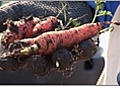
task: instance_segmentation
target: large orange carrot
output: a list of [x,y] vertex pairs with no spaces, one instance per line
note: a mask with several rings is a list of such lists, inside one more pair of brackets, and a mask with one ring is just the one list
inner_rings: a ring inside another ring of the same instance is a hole
[[6,24],[7,24],[8,27],[6,31],[3,35],[2,39],[2,43],[6,43],[9,44],[13,42],[14,40],[18,40],[26,38],[31,38],[40,34],[47,31],[54,29],[54,27],[57,27],[58,23],[58,19],[56,17],[50,16],[51,17],[47,17],[46,20],[42,21],[38,18],[36,17],[32,18],[31,16],[28,20],[25,19],[24,21],[24,19],[19,21],[15,21],[13,22],[9,20],[8,20]]
[[[105,25],[103,24],[109,24],[112,22],[107,22],[103,23],[97,22],[99,23],[91,23],[85,24],[81,26],[69,29],[70,30],[58,31],[52,31],[44,33],[34,38],[30,38],[21,40],[22,42],[26,42],[31,44],[33,46],[25,48],[22,51],[21,49],[21,54],[26,54],[27,52],[28,56],[30,52],[33,53],[35,53],[32,51],[37,51],[35,52],[41,55],[46,55],[51,54],[55,51],[60,48],[67,48],[71,47],[71,46],[81,42],[85,40],[90,38],[99,33],[99,31],[103,28],[101,27]],[[114,22],[111,23],[120,24],[118,21],[118,23]],[[10,47],[12,45],[11,43]],[[35,47],[38,46],[37,48]],[[14,43],[13,44],[14,46]]]

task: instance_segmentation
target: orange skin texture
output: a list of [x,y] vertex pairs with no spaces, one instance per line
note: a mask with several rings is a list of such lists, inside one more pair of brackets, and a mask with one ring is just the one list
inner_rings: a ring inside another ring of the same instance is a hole
[[46,20],[40,22],[36,24],[34,28],[33,27],[33,32],[34,36],[37,36],[43,33],[44,32],[51,30],[53,30],[55,25],[58,25],[58,21],[56,17],[50,16],[51,17],[47,17]]
[[36,43],[38,43],[40,47],[37,53],[41,55],[47,55],[51,54],[56,50],[60,48],[68,48],[87,39],[91,38],[95,35],[99,33],[99,32],[102,28],[102,27],[101,23],[95,23],[89,24],[90,23],[86,24],[85,24],[81,26],[69,29],[70,30],[58,31],[52,31],[44,33],[34,38],[22,39],[21,41],[27,42],[31,44],[32,45]]
[[30,20],[26,22],[24,20],[18,21],[14,21],[14,23],[18,28],[18,34],[13,31],[10,30],[10,27],[13,27],[9,24],[8,23],[8,28],[5,33],[3,37],[4,38],[2,39],[7,41],[7,44],[9,44],[13,42],[15,40],[20,40],[26,38],[31,38],[41,34],[44,32],[54,29],[54,24],[58,24],[58,21],[56,17],[50,16],[51,17],[47,17],[46,20],[42,21],[38,18],[34,17],[33,20]]

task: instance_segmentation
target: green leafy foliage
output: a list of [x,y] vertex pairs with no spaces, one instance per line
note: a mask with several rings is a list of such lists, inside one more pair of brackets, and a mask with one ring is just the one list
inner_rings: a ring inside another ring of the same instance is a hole
[[96,16],[99,17],[97,16],[102,16],[106,15],[113,16],[111,12],[110,11],[102,10],[98,12],[100,13]]
[[105,0],[99,1],[101,0],[96,0],[95,3],[97,5],[101,5],[101,3],[107,2]]
[[80,23],[77,21],[72,21],[71,24],[74,28],[75,27],[80,26]]
[[107,2],[103,0],[101,1],[96,0],[95,2],[94,0],[94,2],[96,6],[96,8],[95,13],[93,18],[92,23],[94,23],[97,17],[101,16],[110,15],[108,16],[113,16],[111,12],[111,11],[104,10],[104,6],[105,8],[104,4]]

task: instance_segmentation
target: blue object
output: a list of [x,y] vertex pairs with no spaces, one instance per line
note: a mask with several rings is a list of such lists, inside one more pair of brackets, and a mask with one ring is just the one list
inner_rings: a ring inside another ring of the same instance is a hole
[[117,76],[117,82],[120,87],[120,71]]
[[[120,3],[120,1],[106,1],[104,5],[105,5],[104,10],[111,11],[112,13],[113,16],[117,8]],[[105,15],[107,16],[102,16],[97,18],[97,21],[101,22],[105,21],[109,21],[113,18],[111,16]],[[95,5],[94,1],[86,1],[88,5],[89,5],[95,10],[96,5]]]

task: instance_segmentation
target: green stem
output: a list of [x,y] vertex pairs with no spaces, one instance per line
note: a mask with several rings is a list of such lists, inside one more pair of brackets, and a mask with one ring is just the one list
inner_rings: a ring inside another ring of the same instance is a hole
[[[102,15],[101,13],[100,15],[96,15],[96,17],[102,16],[106,16],[104,14]],[[109,14],[108,16],[110,16]]]
[[94,23],[96,19],[98,10],[99,10],[99,7],[97,5],[96,8],[95,13],[93,18],[92,23]]
[[57,19],[59,16],[66,7],[67,5],[66,3],[56,16]]
[[104,29],[103,28],[100,32],[100,34],[105,32],[110,31],[112,32],[114,30],[114,26],[109,26],[111,27],[108,27]]
[[89,14],[84,14],[83,16],[75,18],[76,19],[70,18],[67,24],[66,25],[67,28],[71,23],[79,20],[84,17],[88,15]]
[[88,15],[89,14],[84,14],[83,16],[79,17],[76,18],[71,21],[77,21],[84,17]]
[[66,8],[62,1],[61,2],[62,8],[65,7],[63,10],[64,17],[65,23],[66,25],[67,21],[67,17],[66,12]]

